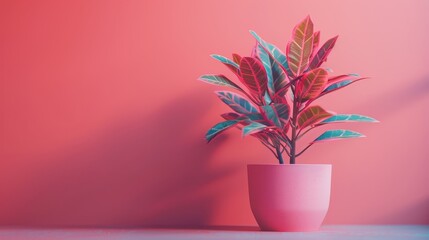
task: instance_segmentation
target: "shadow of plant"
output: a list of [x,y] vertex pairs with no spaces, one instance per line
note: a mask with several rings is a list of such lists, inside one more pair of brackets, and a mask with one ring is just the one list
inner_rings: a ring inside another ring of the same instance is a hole
[[49,165],[40,165],[28,171],[27,180],[17,191],[17,200],[8,214],[1,216],[1,223],[32,226],[56,226],[91,227],[95,226],[120,227],[158,226],[180,227],[209,225],[216,199],[231,189],[226,185],[221,189],[213,187],[213,183],[231,175],[237,170],[237,166],[230,166],[211,168],[210,163],[211,155],[216,148],[223,144],[225,138],[221,138],[209,146],[204,139],[205,128],[201,127],[201,120],[211,103],[203,99],[209,99],[195,93],[169,103],[156,112],[147,116],[134,116],[112,126],[101,134],[86,142],[82,141],[81,146],[71,148],[54,156],[47,156]]

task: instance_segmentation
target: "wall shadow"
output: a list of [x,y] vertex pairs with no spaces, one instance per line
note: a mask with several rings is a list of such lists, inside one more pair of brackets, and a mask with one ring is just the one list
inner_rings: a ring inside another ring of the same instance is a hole
[[425,96],[429,93],[429,76],[418,79],[413,82],[409,82],[409,84],[402,88],[396,89],[395,91],[386,93],[377,97],[375,99],[370,99],[362,103],[359,107],[372,106],[372,107],[368,109],[368,112],[372,114],[373,113],[377,115],[376,118],[387,118],[399,110],[405,107],[409,104]]
[[200,129],[202,117],[206,114],[211,104],[207,97],[197,93],[192,93],[168,103],[153,114],[132,116],[112,126],[93,138],[58,154],[43,157],[43,164],[29,169],[23,185],[16,192],[16,202],[12,204],[12,208],[0,218],[0,224],[41,227],[47,226],[52,227],[195,227],[209,225],[216,203],[223,193],[231,190],[227,184],[219,185],[219,181],[233,175],[240,166],[231,165],[213,168],[211,160],[213,151],[225,142],[226,136],[222,137],[209,145],[204,141],[204,134],[207,129]]
[[375,222],[382,222],[386,224],[405,224],[403,223],[412,224],[425,225],[429,225],[429,199],[425,199],[413,205],[408,206],[403,208],[396,212],[385,216],[380,217],[380,218],[375,220]]

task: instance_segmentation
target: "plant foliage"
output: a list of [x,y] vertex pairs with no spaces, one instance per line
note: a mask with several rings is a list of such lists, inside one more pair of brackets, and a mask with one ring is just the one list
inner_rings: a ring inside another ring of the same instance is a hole
[[321,66],[327,59],[337,40],[338,36],[331,38],[319,47],[320,39],[320,31],[314,32],[312,19],[308,16],[296,25],[284,52],[272,44],[265,41],[253,31],[249,31],[256,40],[251,56],[242,57],[234,53],[231,60],[226,57],[218,55],[210,55],[215,59],[227,66],[238,78],[238,83],[233,81],[222,75],[202,75],[199,80],[212,84],[228,87],[239,92],[223,91],[217,91],[216,93],[220,99],[234,111],[220,115],[226,120],[213,126],[206,134],[206,140],[210,141],[224,131],[234,127],[241,130],[243,136],[249,135],[256,138],[274,154],[281,164],[284,163],[282,154],[288,154],[291,164],[295,164],[295,158],[299,156],[313,144],[324,141],[363,137],[360,133],[348,130],[339,129],[326,131],[300,151],[296,150],[296,143],[304,135],[312,129],[327,124],[350,122],[377,122],[377,120],[366,116],[354,114],[334,114],[317,105],[311,105],[314,101],[323,96],[345,87],[357,81],[365,79],[353,74],[330,76],[327,70]]

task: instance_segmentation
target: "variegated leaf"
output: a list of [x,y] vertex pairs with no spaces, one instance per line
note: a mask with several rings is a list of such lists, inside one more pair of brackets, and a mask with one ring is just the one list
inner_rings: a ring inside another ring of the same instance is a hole
[[268,144],[269,145],[271,144],[275,146],[279,146],[280,142],[277,136],[273,135],[266,131],[261,131],[252,135],[253,136],[257,138],[261,141]]
[[325,132],[317,138],[314,141],[314,143],[325,141],[336,140],[344,139],[348,138],[352,138],[365,137],[363,134],[356,132],[348,130],[343,130],[339,129],[341,130],[329,130]]
[[256,58],[248,57],[243,57],[241,60],[240,65],[241,81],[246,85],[253,95],[258,97],[258,99],[261,99],[267,90],[267,76],[264,67],[260,61]]
[[351,122],[378,122],[376,119],[366,116],[355,114],[337,114],[326,119],[319,123],[318,125],[321,125],[331,123]]
[[270,56],[271,67],[273,79],[274,90],[274,94],[278,94],[279,96],[283,96],[287,90],[287,88],[285,88],[288,83],[289,80],[288,80],[286,75],[284,71],[280,68],[278,64],[277,64],[272,56]]
[[256,113],[239,115],[239,114],[232,112],[228,112],[230,113],[225,113],[220,115],[226,120],[238,120],[246,122],[247,121],[251,121],[260,122],[264,124],[266,123],[265,119],[264,118],[260,113]]
[[350,79],[340,81],[338,82],[332,83],[328,83],[328,84],[321,94],[322,95],[324,95],[334,91],[338,90],[347,86],[355,82],[366,79],[368,78],[358,78],[360,79],[352,78],[348,78]]
[[255,32],[251,30],[249,31],[252,35],[263,48],[270,54],[278,68],[280,68],[283,72],[287,73],[288,76],[293,77],[293,75],[292,71],[291,71],[285,54],[281,52],[281,50],[274,45],[269,43],[264,40]]
[[263,64],[265,69],[267,73],[267,78],[268,84],[267,82],[269,93],[273,96],[276,94],[280,96],[285,94],[280,92],[280,90],[284,88],[287,84],[286,74],[285,73],[278,64],[275,60],[262,46],[258,44],[257,55]]
[[232,72],[233,72],[238,76],[240,75],[239,70],[239,65],[233,61],[223,56],[215,54],[212,54],[211,57],[219,61],[229,68]]
[[312,53],[310,59],[312,59],[313,58],[317,51],[318,46],[320,41],[320,31],[316,31],[315,33],[314,31],[313,38],[313,42]]
[[243,136],[247,136],[247,135],[256,133],[264,130],[267,126],[263,124],[257,122],[253,122],[248,125],[244,127],[243,128],[242,130]]
[[239,116],[240,118],[240,115],[236,113],[232,112],[227,113],[221,114],[221,118],[222,117],[226,120],[234,120],[238,118]]
[[266,72],[267,78],[267,86],[270,93],[274,93],[274,86],[272,70],[271,65],[270,56],[260,44],[257,44],[256,49],[256,55],[263,65]]
[[307,68],[312,50],[313,44],[313,23],[308,15],[305,19],[295,26],[292,37],[291,41],[288,43],[286,51],[287,61],[292,72],[295,77],[301,75]]
[[237,64],[239,65],[241,61],[241,56],[235,53],[232,54],[233,58],[233,61]]
[[274,104],[263,106],[262,108],[264,113],[268,120],[274,124],[276,126],[280,128],[283,128],[284,124],[289,118],[290,111],[290,107],[288,105],[280,103],[272,103]]
[[326,61],[329,54],[333,48],[335,44],[338,37],[338,36],[335,37],[330,39],[319,49],[317,53],[312,59],[309,65],[309,69],[314,69],[320,67],[321,64],[325,61]]
[[231,87],[237,90],[243,91],[240,87],[225,76],[223,75],[214,75],[206,74],[208,75],[203,75],[199,77],[199,80],[212,84],[216,85],[225,86]]
[[301,130],[302,129],[315,124],[333,115],[322,108],[323,107],[317,106],[311,106],[302,111],[298,116],[298,126]]
[[331,84],[339,82],[345,80],[351,80],[356,79],[360,76],[356,74],[342,74],[344,75],[340,75],[329,77],[328,80],[328,85]]
[[319,68],[308,72],[303,75],[302,79],[298,82],[297,87],[297,95],[301,101],[307,101],[307,100],[315,98],[324,90],[328,80],[328,73],[325,69]]
[[258,111],[250,102],[240,95],[232,92],[226,91],[218,91],[216,93],[220,99],[232,109],[238,113],[244,114],[248,114],[259,113]]
[[226,120],[228,121],[221,122],[212,127],[206,134],[205,139],[209,142],[215,137],[222,132],[231,127],[237,124],[240,121],[234,120]]
[[344,80],[333,84],[331,84],[328,86],[326,88],[323,92],[326,93],[328,93],[340,88],[344,87],[352,83],[354,81],[352,80]]

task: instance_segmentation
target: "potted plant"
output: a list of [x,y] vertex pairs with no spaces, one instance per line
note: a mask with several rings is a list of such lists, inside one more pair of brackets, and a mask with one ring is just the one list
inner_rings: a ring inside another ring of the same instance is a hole
[[[205,135],[208,142],[227,129],[234,127],[241,129],[243,136],[254,136],[278,158],[279,164],[248,164],[248,172],[249,194],[252,212],[262,230],[283,231],[311,231],[319,228],[328,210],[330,196],[331,174],[331,164],[296,164],[296,158],[300,156],[313,144],[332,140],[363,137],[365,136],[355,131],[339,129],[326,131],[302,149],[297,149],[297,141],[311,130],[323,125],[345,122],[378,122],[374,119],[366,116],[354,114],[335,114],[313,103],[319,98],[365,78],[361,78],[355,74],[329,76],[329,70],[322,67],[335,44],[338,36],[331,38],[319,47],[320,31],[313,31],[313,23],[309,16],[296,25],[285,52],[265,41],[254,32],[249,31],[257,41],[250,57],[242,57],[237,54],[232,54],[233,60],[219,55],[212,55],[213,58],[226,65],[237,77],[241,85],[235,83],[223,75],[216,74],[202,75],[199,79],[205,82],[217,85],[230,87],[236,91],[216,91],[217,96],[234,111],[222,114],[224,121],[213,126]],[[284,155],[289,156],[289,164],[285,164]]]

